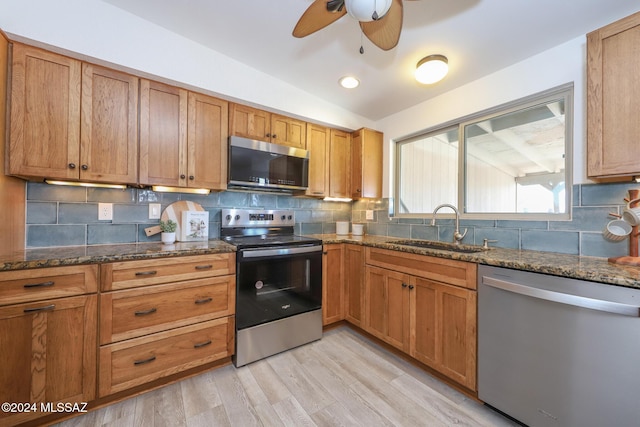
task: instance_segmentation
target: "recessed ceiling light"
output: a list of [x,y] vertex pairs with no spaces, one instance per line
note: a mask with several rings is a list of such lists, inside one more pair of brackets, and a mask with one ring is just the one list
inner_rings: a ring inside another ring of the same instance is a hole
[[430,55],[418,61],[415,72],[415,77],[418,82],[425,84],[433,84],[443,79],[448,72],[448,61],[446,57],[442,55]]
[[355,88],[359,86],[359,80],[354,77],[350,76],[344,76],[339,80],[339,84],[343,87],[349,89]]

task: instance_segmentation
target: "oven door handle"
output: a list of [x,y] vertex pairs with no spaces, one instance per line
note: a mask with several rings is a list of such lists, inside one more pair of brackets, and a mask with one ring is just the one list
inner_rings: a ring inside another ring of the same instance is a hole
[[305,246],[285,247],[279,248],[257,249],[245,249],[240,251],[243,258],[253,258],[269,256],[274,256],[291,255],[318,252],[322,251],[322,245],[314,245],[312,246]]

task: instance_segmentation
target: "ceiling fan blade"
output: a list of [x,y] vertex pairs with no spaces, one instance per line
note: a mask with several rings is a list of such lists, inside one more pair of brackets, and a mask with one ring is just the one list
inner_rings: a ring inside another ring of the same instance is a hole
[[361,29],[365,35],[370,41],[381,49],[386,51],[395,47],[398,43],[402,27],[403,19],[403,9],[402,0],[393,0],[392,4],[388,12],[380,19],[376,21],[366,22],[360,22]]
[[325,27],[334,22],[346,14],[347,12],[344,6],[333,12],[329,11],[327,7],[327,3],[338,3],[334,1],[320,0],[315,0],[307,9],[300,18],[293,31],[293,36],[299,38],[305,37]]

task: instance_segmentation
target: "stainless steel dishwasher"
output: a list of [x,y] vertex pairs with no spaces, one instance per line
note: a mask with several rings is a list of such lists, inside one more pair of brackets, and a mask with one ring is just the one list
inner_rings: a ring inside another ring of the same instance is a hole
[[640,289],[629,288],[481,265],[478,270],[478,394],[482,401],[529,426],[595,426],[640,426]]

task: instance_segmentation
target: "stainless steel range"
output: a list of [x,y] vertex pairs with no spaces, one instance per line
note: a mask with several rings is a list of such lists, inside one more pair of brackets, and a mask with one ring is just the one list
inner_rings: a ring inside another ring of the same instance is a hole
[[236,246],[236,347],[233,363],[238,367],[289,349],[322,338],[322,240],[294,235],[295,216],[293,211],[281,210],[253,210],[223,209],[220,236],[227,242]]

